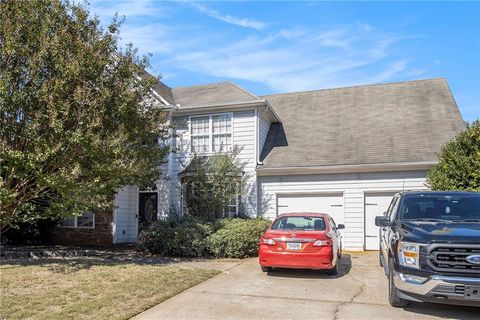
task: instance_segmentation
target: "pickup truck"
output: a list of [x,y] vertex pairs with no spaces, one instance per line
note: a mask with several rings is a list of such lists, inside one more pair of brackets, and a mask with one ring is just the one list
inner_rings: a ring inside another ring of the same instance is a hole
[[388,295],[390,304],[395,307],[406,307],[410,301],[421,302],[430,302],[474,306],[480,307],[480,192],[448,192],[427,191],[423,192],[404,192],[395,194],[386,213],[375,218],[375,224],[380,227],[380,263],[388,277]]

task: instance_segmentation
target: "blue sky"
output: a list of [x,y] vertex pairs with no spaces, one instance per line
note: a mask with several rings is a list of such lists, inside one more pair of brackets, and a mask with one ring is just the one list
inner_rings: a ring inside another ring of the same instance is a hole
[[126,18],[121,30],[122,43],[131,43],[143,53],[151,53],[152,73],[162,76],[165,83],[172,87],[232,80],[256,95],[367,84],[442,77],[447,78],[464,119],[468,121],[480,118],[480,2],[212,2],[110,1],[92,1],[90,11],[100,17],[103,25],[107,24],[116,12]]

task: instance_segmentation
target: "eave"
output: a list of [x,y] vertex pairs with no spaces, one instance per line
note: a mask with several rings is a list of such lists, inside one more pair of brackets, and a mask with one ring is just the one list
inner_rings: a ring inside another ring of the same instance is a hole
[[302,166],[292,167],[270,168],[265,168],[261,165],[257,166],[256,171],[258,176],[298,175],[324,174],[345,173],[381,172],[402,171],[427,170],[438,162],[435,161],[424,161],[420,162],[406,162],[390,163],[368,164],[341,165],[321,166]]

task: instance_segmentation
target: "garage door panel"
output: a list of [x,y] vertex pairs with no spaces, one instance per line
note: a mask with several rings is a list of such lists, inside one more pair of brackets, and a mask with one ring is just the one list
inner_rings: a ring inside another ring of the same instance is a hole
[[278,205],[278,214],[300,212],[308,212],[327,213],[332,217],[337,224],[344,224],[344,202],[342,194],[295,194],[291,195],[278,195],[277,201]]
[[366,194],[365,197],[365,250],[379,250],[379,228],[375,226],[375,217],[383,215],[383,213],[387,211],[390,203],[395,193],[384,193],[380,194]]

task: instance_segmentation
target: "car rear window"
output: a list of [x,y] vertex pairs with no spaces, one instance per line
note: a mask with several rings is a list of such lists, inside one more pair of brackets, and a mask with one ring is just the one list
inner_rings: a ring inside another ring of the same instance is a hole
[[309,231],[326,230],[325,220],[321,217],[301,216],[292,216],[290,217],[284,217],[277,219],[274,223],[271,228],[273,230],[298,230]]
[[438,219],[455,221],[468,220],[480,220],[480,193],[478,194],[435,195],[423,194],[406,196],[400,208],[400,215],[404,220],[433,219]]

